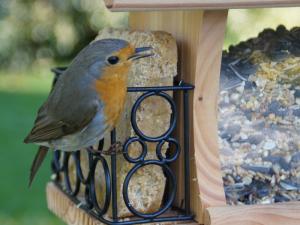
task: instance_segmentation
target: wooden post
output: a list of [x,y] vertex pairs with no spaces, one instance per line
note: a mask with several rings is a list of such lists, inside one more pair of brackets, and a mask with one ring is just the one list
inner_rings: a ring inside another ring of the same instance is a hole
[[[192,12],[187,11],[149,12],[131,12],[129,15],[129,25],[131,29],[146,30],[163,30],[172,34],[177,40],[179,60],[180,63],[178,73],[180,77],[177,77],[178,80],[183,79],[187,82],[194,84],[196,59],[197,59],[197,49],[192,46],[196,46],[199,40],[199,30],[202,26],[203,10],[197,10]],[[191,203],[190,201],[192,212],[197,216],[197,220],[201,222],[201,216],[196,213],[201,211],[201,207],[199,199],[199,191],[196,180],[195,158],[191,156],[191,172],[190,176],[194,178],[190,185],[191,185]],[[181,157],[177,160],[177,164],[172,168],[176,174],[178,182],[176,200],[174,204],[179,207],[182,206],[184,195],[184,188],[182,184],[184,179],[183,170],[183,158],[181,153]],[[182,127],[180,125],[177,134],[178,134],[181,144],[183,139]],[[193,108],[190,106],[190,124],[193,125],[192,116]],[[192,147],[193,139],[192,130],[194,128],[191,125],[190,129],[191,137],[190,142]],[[176,99],[178,107],[182,106],[181,97]],[[189,102],[193,103],[192,94]],[[189,151],[193,154],[193,148]],[[182,117],[182,114],[178,116]]]
[[196,74],[193,106],[194,114],[194,137],[195,159],[196,171],[202,209],[214,206],[226,205],[223,183],[221,174],[217,132],[218,128],[217,124],[218,112],[217,112],[219,88],[219,80],[221,64],[221,58],[227,15],[227,10],[222,11],[208,11],[204,13],[202,30],[198,45],[196,46],[198,54],[196,68]]
[[[218,206],[226,204],[219,162],[217,127],[217,103],[221,56],[227,16],[227,10],[211,11],[196,10],[194,11],[183,11],[131,12],[129,18],[130,29],[147,30],[163,30],[172,34],[176,39],[178,43],[179,53],[179,69],[180,79],[190,83],[195,84],[194,99],[191,99],[190,112],[193,112],[190,116],[192,127],[191,143],[194,143],[194,148],[191,146],[191,175],[192,179],[191,186],[191,207],[193,212],[196,216],[196,220],[201,223],[203,222],[203,213],[205,208],[209,206]],[[181,184],[178,188],[177,205],[180,205],[184,189]],[[179,181],[182,184],[182,161],[176,170]]]

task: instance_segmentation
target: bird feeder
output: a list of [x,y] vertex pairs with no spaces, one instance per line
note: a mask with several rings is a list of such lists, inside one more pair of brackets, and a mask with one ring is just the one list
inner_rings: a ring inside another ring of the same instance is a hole
[[[106,6],[112,11],[129,11],[129,29],[146,31],[155,30],[161,30],[171,33],[176,39],[179,50],[179,74],[181,82],[174,86],[154,87],[136,87],[128,88],[128,92],[141,92],[142,94],[132,107],[131,122],[137,135],[136,139],[129,139],[125,145],[123,154],[127,161],[138,164],[130,172],[124,182],[123,193],[125,204],[136,217],[122,220],[117,219],[116,186],[116,175],[113,171],[116,166],[116,159],[113,155],[109,166],[101,156],[90,155],[91,165],[90,182],[93,182],[94,170],[99,161],[106,172],[110,166],[112,171],[104,174],[106,180],[105,203],[101,207],[95,203],[96,196],[91,195],[92,188],[86,189],[86,206],[82,207],[81,203],[76,197],[77,190],[81,184],[87,182],[83,177],[80,165],[77,169],[78,184],[72,189],[68,183],[69,175],[67,169],[62,166],[71,156],[60,157],[59,153],[55,154],[52,166],[56,174],[63,173],[67,183],[68,195],[51,182],[47,186],[47,197],[49,209],[62,219],[69,224],[129,224],[199,224],[212,225],[231,224],[237,225],[246,224],[300,224],[300,202],[277,203],[264,205],[230,206],[226,204],[220,161],[218,138],[218,105],[221,58],[228,11],[232,8],[292,7],[300,6],[300,0],[171,0],[105,0]],[[131,205],[126,189],[134,173],[146,164],[155,164],[162,167],[168,182],[167,192],[164,202],[159,211],[148,214],[136,211]],[[172,110],[171,123],[169,129],[162,136],[154,138],[144,135],[139,129],[135,122],[136,110],[143,100],[152,95],[157,95],[163,98],[169,103]],[[149,161],[145,160],[144,152],[137,158],[130,157],[127,150],[129,144],[139,140],[154,141],[159,142],[157,150],[158,160]],[[167,139],[174,145],[175,152],[168,158],[164,158],[161,152],[162,142]],[[103,217],[104,211],[108,210],[110,201],[112,201],[112,220]],[[174,101],[166,92],[180,92]],[[177,140],[171,137],[175,126],[177,122]],[[80,164],[80,157],[77,153],[72,156],[77,164]],[[111,136],[111,143],[116,142],[114,130]],[[171,168],[167,165],[171,162],[175,164]],[[180,144],[182,152],[178,152]],[[93,205],[96,210],[92,211]]]

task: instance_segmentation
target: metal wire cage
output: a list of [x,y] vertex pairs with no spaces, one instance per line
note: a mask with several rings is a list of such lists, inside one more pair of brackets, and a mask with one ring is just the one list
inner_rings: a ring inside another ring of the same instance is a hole
[[[118,218],[117,189],[117,158],[116,154],[112,154],[109,161],[101,154],[104,144],[104,138],[99,142],[98,153],[94,151],[87,151],[88,157],[89,173],[85,178],[83,174],[80,159],[80,151],[76,151],[72,153],[62,152],[58,150],[54,151],[53,159],[51,164],[55,183],[70,199],[82,209],[105,224],[115,224],[124,225],[160,222],[185,221],[192,220],[193,216],[190,211],[190,190],[189,141],[189,91],[193,90],[193,86],[182,81],[174,86],[144,87],[128,87],[128,93],[139,92],[141,94],[133,105],[131,111],[131,124],[136,136],[131,137],[126,140],[122,148],[122,153],[125,160],[133,165],[126,176],[122,187],[123,199],[127,208],[134,215],[130,220],[126,220]],[[163,203],[158,211],[151,213],[143,213],[134,208],[130,201],[128,191],[130,180],[139,169],[149,165],[155,165],[161,168],[167,180],[167,190],[160,190],[165,192]],[[166,100],[170,106],[171,110],[170,126],[165,133],[156,137],[152,137],[148,136],[141,131],[138,126],[136,117],[137,111],[142,102],[146,99],[154,96],[158,96]],[[172,205],[176,196],[177,179],[175,174],[170,167],[170,164],[178,160],[180,154],[183,154],[184,164],[184,179],[181,185],[184,187],[184,206],[177,211],[176,215],[171,216],[167,212],[172,209]],[[104,199],[102,204],[99,203],[96,194],[96,188],[95,175],[97,166],[100,162],[104,173],[105,187]],[[166,91],[178,92],[182,96],[183,104],[183,118],[179,120],[177,106],[174,100]],[[156,148],[156,153],[157,159],[146,159],[147,153],[147,142],[157,143]],[[129,147],[133,142],[139,142],[142,148],[140,155],[134,158],[129,154]],[[177,139],[173,137],[174,130],[180,121],[182,124],[184,134],[183,143],[180,143]],[[75,162],[76,172],[75,185],[71,185],[69,167],[69,163],[71,156]],[[173,154],[164,156],[162,149],[165,143],[173,146]],[[51,70],[55,73],[54,86],[58,77],[66,68],[60,67]],[[116,130],[111,131],[111,145],[117,142],[116,137]],[[84,188],[84,199],[79,198],[78,195],[80,188]],[[105,215],[111,210],[111,218]]]

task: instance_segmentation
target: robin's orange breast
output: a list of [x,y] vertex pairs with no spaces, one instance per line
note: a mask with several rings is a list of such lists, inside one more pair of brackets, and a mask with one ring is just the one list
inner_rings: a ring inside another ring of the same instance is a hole
[[127,90],[127,76],[129,71],[130,65],[125,64],[120,66],[108,67],[103,70],[103,74],[100,79],[96,81],[95,86],[96,90],[98,93],[100,98],[104,105],[104,111],[107,123],[112,127],[114,127],[118,121],[119,118],[124,108],[126,98]]

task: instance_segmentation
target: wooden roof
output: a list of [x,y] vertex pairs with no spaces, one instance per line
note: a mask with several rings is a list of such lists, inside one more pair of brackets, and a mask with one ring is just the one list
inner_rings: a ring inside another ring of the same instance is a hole
[[285,7],[300,6],[300,0],[104,0],[107,7],[113,11],[133,11],[156,10],[195,9],[219,9],[242,8],[248,8],[271,7]]

